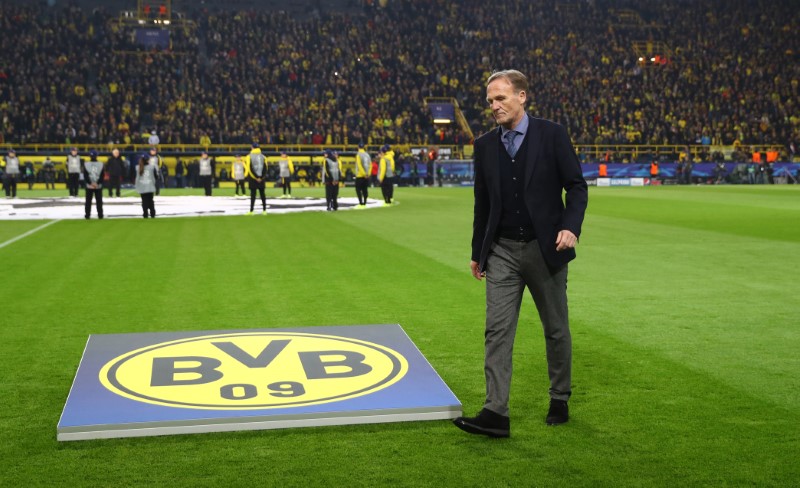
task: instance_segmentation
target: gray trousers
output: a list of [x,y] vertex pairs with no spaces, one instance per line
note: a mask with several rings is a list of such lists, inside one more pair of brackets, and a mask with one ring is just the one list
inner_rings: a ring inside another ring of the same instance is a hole
[[512,374],[512,353],[522,298],[525,287],[529,290],[537,308],[544,332],[550,387],[549,392],[551,399],[568,400],[571,393],[571,375],[572,347],[569,327],[567,297],[567,265],[553,271],[547,267],[537,241],[521,242],[499,238],[493,245],[487,259],[486,270],[486,311],[485,356],[486,398],[484,408],[508,417],[509,394]]

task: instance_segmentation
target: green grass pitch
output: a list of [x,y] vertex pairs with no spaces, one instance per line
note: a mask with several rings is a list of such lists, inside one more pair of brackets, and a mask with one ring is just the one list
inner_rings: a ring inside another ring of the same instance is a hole
[[[399,206],[372,210],[284,215],[137,220],[61,221],[0,249],[3,287],[0,350],[3,370],[0,385],[0,486],[347,486],[480,487],[509,486],[797,486],[800,475],[800,319],[798,267],[800,246],[800,187],[717,187],[592,188],[577,260],[570,265],[569,295],[574,346],[574,385],[569,424],[546,427],[547,383],[542,332],[530,297],[525,298],[517,341],[511,406],[512,438],[503,441],[469,436],[445,421],[438,421],[173,436],[57,443],[55,428],[89,334],[361,324],[400,323],[472,416],[482,405],[483,284],[471,278],[468,267],[472,212],[471,188],[398,188]],[[0,244],[44,223],[0,221]],[[321,196],[320,189],[299,189],[295,194]]]

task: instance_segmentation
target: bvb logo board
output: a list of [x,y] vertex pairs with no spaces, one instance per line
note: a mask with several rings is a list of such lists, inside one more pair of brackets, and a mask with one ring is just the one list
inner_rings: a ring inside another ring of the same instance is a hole
[[161,405],[198,409],[258,409],[320,404],[361,396],[390,386],[404,377],[408,370],[408,363],[402,355],[387,347],[365,341],[328,335],[282,332],[249,333],[210,335],[162,343],[136,350],[118,357],[107,363],[100,372],[100,381],[108,390],[132,400]]
[[309,327],[289,329],[266,329],[90,335],[58,424],[57,438],[62,441],[91,439],[370,423],[447,419],[461,415],[461,404],[399,324]]

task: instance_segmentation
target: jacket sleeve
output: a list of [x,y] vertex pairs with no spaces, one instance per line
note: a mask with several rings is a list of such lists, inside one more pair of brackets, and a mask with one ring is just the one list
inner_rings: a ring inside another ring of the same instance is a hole
[[474,159],[474,207],[473,230],[471,260],[479,263],[489,217],[489,194],[483,172],[483,154],[478,144],[474,144]]
[[561,184],[565,191],[565,208],[559,228],[571,231],[576,236],[580,236],[582,224],[588,202],[588,187],[583,175],[579,160],[575,152],[566,130],[563,126],[558,126],[555,137],[555,152],[558,159],[558,170]]
[[249,155],[243,160],[244,172],[245,178],[253,178],[250,167],[250,155]]

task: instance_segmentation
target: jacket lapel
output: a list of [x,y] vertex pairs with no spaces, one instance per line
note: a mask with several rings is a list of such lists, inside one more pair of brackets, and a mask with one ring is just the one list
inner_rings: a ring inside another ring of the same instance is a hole
[[490,191],[495,194],[497,198],[500,198],[501,190],[499,163],[500,139],[501,128],[498,126],[494,135],[488,138],[487,153],[489,160],[494,161],[494,164],[490,164],[485,167],[485,171],[489,171]]
[[534,118],[528,115],[529,123],[526,137],[528,138],[527,145],[527,154],[525,178],[525,189],[529,188],[532,182],[533,174],[541,149],[541,132],[538,126],[538,121]]

